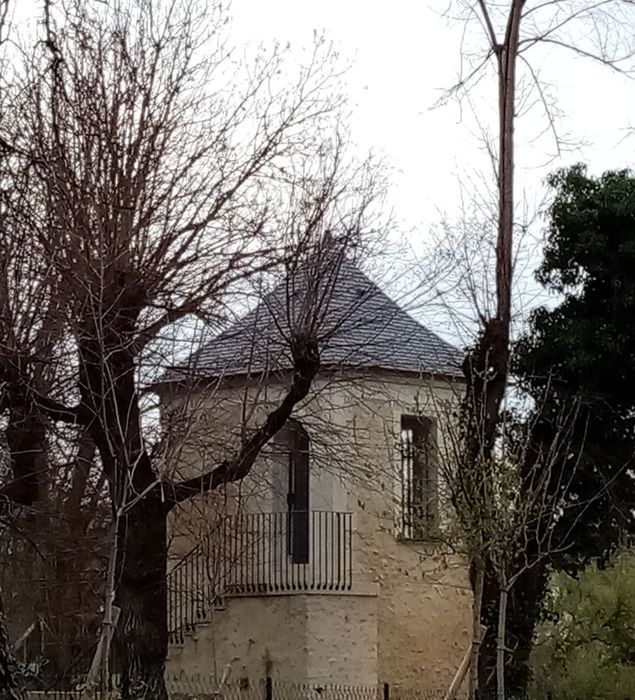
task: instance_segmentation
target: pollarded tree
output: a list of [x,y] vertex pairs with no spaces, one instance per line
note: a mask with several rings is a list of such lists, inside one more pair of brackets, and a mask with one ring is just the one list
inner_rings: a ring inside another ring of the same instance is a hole
[[[178,501],[246,476],[263,446],[281,429],[296,405],[306,398],[320,365],[321,308],[309,301],[286,333],[292,370],[286,395],[257,428],[244,433],[241,445],[231,457],[210,456],[203,476],[172,484],[161,468],[162,449],[154,452],[142,424],[143,376],[165,358],[167,329],[190,316],[219,321],[235,289],[299,262],[325,276],[319,298],[327,300],[340,256],[358,246],[371,229],[379,183],[371,162],[353,166],[346,156],[337,76],[329,47],[319,40],[290,78],[281,51],[256,52],[245,66],[229,50],[225,15],[220,4],[204,8],[186,0],[158,6],[148,0],[133,0],[108,5],[71,3],[63,15],[52,18],[48,45],[28,54],[5,92],[4,140],[15,146],[8,174],[12,187],[0,236],[7,247],[28,230],[31,269],[8,276],[4,324],[26,328],[29,340],[39,334],[53,347],[48,356],[55,373],[47,385],[36,383],[33,372],[42,358],[30,341],[3,348],[4,411],[24,413],[40,431],[65,423],[93,439],[108,486],[117,532],[114,594],[121,613],[118,629],[127,698],[164,698],[163,670],[167,647],[166,593],[167,515]],[[17,482],[30,478],[33,470],[20,451],[9,450],[14,479],[3,492],[19,502]],[[36,321],[50,308],[56,332]],[[22,441],[31,439],[32,423],[21,421]]]
[[[635,179],[629,171],[609,172],[597,178],[588,175],[585,167],[579,165],[556,173],[548,179],[555,195],[550,207],[546,247],[537,277],[546,289],[561,296],[562,301],[553,308],[541,307],[532,314],[529,327],[517,345],[514,370],[530,396],[544,396],[544,417],[534,428],[532,439],[537,449],[552,438],[552,421],[548,419],[564,404],[575,400],[580,407],[573,448],[580,453],[580,460],[558,528],[574,528],[568,549],[548,559],[553,568],[574,574],[593,559],[605,560],[626,534],[635,530],[632,508],[635,499],[635,484],[632,477],[632,457],[635,444],[633,413],[635,406],[630,386],[634,377],[635,337],[629,320],[634,315]],[[512,628],[519,639],[530,641],[541,612],[548,581],[546,563],[531,577],[522,578],[512,614]],[[528,653],[523,655],[520,673],[528,660]]]
[[[515,195],[517,187],[515,171],[517,117],[524,103],[536,103],[544,109],[547,127],[560,145],[552,104],[530,56],[537,46],[546,46],[597,61],[617,71],[631,70],[634,51],[631,28],[633,16],[631,7],[616,0],[601,2],[581,0],[564,4],[557,1],[510,0],[501,4],[485,0],[460,0],[454,4],[467,22],[474,22],[480,33],[475,50],[464,50],[462,76],[447,95],[465,96],[493,65],[496,83],[491,102],[496,106],[496,137],[492,140],[484,133],[488,152],[491,158],[495,188],[492,210],[484,213],[486,233],[479,245],[479,252],[490,249],[492,260],[486,262],[482,285],[468,289],[470,301],[485,302],[477,308],[478,335],[464,362],[466,389],[462,421],[465,437],[463,462],[472,474],[477,464],[488,469],[498,436],[511,367],[515,242],[518,232]],[[488,562],[475,561],[473,581],[476,609],[484,602],[483,620],[488,631],[482,653],[477,642],[474,655],[480,655],[480,669],[477,678],[476,663],[472,663],[471,697],[493,676],[496,644],[493,633],[496,623],[499,592],[493,578],[487,576]],[[464,264],[459,274],[473,283],[474,272]],[[532,96],[522,89],[531,85]]]

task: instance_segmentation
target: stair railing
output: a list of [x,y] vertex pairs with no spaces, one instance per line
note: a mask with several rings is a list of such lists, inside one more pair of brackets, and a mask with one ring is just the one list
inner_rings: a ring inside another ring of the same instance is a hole
[[347,512],[321,511],[283,511],[267,513],[243,513],[225,517],[209,541],[195,546],[172,568],[167,577],[168,601],[168,631],[170,644],[183,644],[185,633],[193,632],[197,624],[210,621],[214,609],[219,607],[226,596],[257,595],[299,591],[349,591],[352,585],[352,514]]

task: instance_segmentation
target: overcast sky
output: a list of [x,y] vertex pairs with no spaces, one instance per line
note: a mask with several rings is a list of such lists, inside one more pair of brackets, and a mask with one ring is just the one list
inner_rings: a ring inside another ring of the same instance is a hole
[[[232,0],[236,32],[248,41],[290,40],[294,45],[309,44],[313,30],[324,31],[353,63],[348,79],[354,109],[352,134],[362,147],[370,146],[386,153],[397,171],[392,198],[401,217],[421,232],[438,220],[440,209],[451,215],[457,204],[457,183],[492,175],[469,105],[460,110],[457,102],[432,110],[443,91],[456,81],[461,66],[461,42],[465,24],[446,15],[449,0],[393,0],[389,3],[376,0],[323,0],[314,3],[295,0]],[[635,142],[627,137],[629,125],[635,125],[635,83],[607,69],[559,51],[536,50],[530,56],[562,112],[558,129],[583,146],[550,163],[549,158],[555,154],[553,138],[534,139],[547,125],[539,105],[519,124],[519,173],[533,201],[540,197],[536,186],[555,165],[580,161],[588,162],[593,171],[632,165]],[[474,97],[474,109],[486,123],[489,115],[487,101],[496,95],[496,85],[492,80],[481,83]],[[468,29],[468,45],[475,46],[481,36],[477,24]]]
[[[353,61],[347,80],[353,108],[352,133],[360,148],[372,148],[384,154],[395,169],[390,199],[403,231],[417,251],[443,217],[460,217],[461,205],[474,212],[470,197],[487,197],[495,185],[492,170],[481,136],[480,123],[495,136],[497,88],[493,72],[473,90],[469,103],[454,100],[442,107],[433,108],[445,90],[456,83],[462,64],[462,52],[476,51],[485,44],[478,22],[465,23],[448,11],[449,0],[394,0],[390,3],[373,0],[322,0],[316,3],[293,0],[232,0],[236,36],[250,42],[291,41],[293,46],[307,45],[315,31],[323,32],[334,41],[344,58]],[[584,161],[596,175],[607,169],[632,167],[635,142],[629,131],[635,124],[635,81],[608,68],[560,49],[536,46],[527,54],[552,106],[558,135],[572,146],[559,154],[535,89],[521,107],[525,112],[517,125],[517,184],[518,216],[544,210],[546,175],[557,167]],[[548,300],[533,278],[533,270],[540,261],[544,218],[536,219],[518,270],[515,302],[519,329],[531,308]],[[469,342],[473,324],[460,328],[427,303],[412,312],[454,342]],[[570,38],[581,45],[589,38],[586,25],[575,25]]]
[[[292,47],[310,46],[315,31],[325,34],[339,49],[343,64],[351,64],[347,79],[352,107],[352,135],[362,150],[371,148],[385,155],[395,170],[391,200],[406,229],[415,227],[420,236],[440,219],[440,211],[451,216],[458,206],[459,181],[465,189],[490,180],[492,174],[472,111],[494,130],[495,81],[485,79],[474,92],[471,105],[451,101],[447,106],[432,109],[444,90],[455,83],[460,72],[462,39],[469,49],[482,45],[482,36],[476,22],[466,26],[447,9],[455,0],[322,0],[318,3],[298,0],[231,0],[235,43],[291,42]],[[582,146],[556,160],[550,160],[555,153],[553,139],[548,135],[535,139],[547,124],[539,104],[520,120],[518,166],[521,199],[524,185],[531,201],[539,201],[542,194],[538,185],[556,165],[584,161],[595,171],[631,166],[635,141],[628,137],[630,125],[635,125],[635,83],[606,68],[561,52],[537,49],[528,55],[560,109],[559,130]],[[27,15],[40,16],[41,0],[18,0],[13,7],[18,25]]]
[[[457,81],[466,52],[475,51],[485,44],[478,22],[465,23],[448,11],[448,3],[458,0],[382,0],[321,0],[315,3],[298,0],[232,0],[233,40],[238,45],[289,41],[294,51],[311,45],[315,32],[323,33],[338,47],[343,65],[351,64],[346,79],[352,108],[351,133],[361,152],[372,149],[383,155],[394,169],[389,200],[402,233],[417,250],[443,218],[459,217],[462,204],[472,213],[471,195],[485,196],[493,191],[494,178],[479,130],[479,124],[496,133],[495,110],[497,89],[492,70],[460,105],[455,99],[441,107],[433,108],[444,92]],[[544,197],[544,177],[557,166],[580,162],[588,163],[592,172],[632,166],[635,141],[630,135],[630,127],[635,125],[635,82],[604,67],[563,51],[537,47],[527,54],[558,116],[557,130],[576,146],[558,156],[545,114],[534,91],[517,126],[517,161],[519,214],[539,211]],[[19,0],[16,5],[17,19],[42,12],[39,0]],[[534,304],[535,285],[529,280],[526,285],[524,310]],[[527,281],[541,254],[536,243],[525,273]],[[542,223],[533,228],[538,241]]]

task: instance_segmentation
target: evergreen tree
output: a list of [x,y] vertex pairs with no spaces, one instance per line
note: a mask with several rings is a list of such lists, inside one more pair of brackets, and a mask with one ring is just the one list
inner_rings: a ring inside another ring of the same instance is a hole
[[[577,402],[578,409],[571,478],[558,527],[566,534],[567,546],[520,579],[510,600],[509,631],[515,652],[510,661],[510,689],[522,690],[528,682],[528,663],[535,627],[542,610],[547,588],[549,567],[575,575],[594,558],[602,565],[626,535],[634,530],[635,481],[632,468],[635,446],[635,176],[630,171],[608,172],[598,178],[588,175],[585,166],[579,165],[553,173],[548,182],[555,194],[549,210],[546,247],[537,278],[547,290],[559,296],[560,304],[538,308],[532,315],[527,332],[515,346],[514,371],[523,389],[540,402],[540,419],[534,425],[529,459],[551,443],[556,417],[568,403]],[[492,619],[496,616],[496,592],[490,584],[485,591]],[[562,488],[563,483],[553,483],[553,489]]]

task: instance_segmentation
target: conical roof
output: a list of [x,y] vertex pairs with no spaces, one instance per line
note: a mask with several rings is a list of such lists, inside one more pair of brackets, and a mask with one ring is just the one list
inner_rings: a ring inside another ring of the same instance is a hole
[[[321,362],[324,368],[354,368],[396,371],[414,374],[429,374],[456,377],[463,376],[460,367],[463,353],[415,320],[349,260],[345,259],[340,264],[328,291],[317,303],[323,305],[319,312],[319,327],[318,332]],[[285,370],[292,366],[287,340],[289,327],[306,313],[305,294],[308,285],[295,284],[291,293],[289,284],[283,282],[254,309],[191,355],[187,362],[170,372],[168,381],[184,374],[201,378],[225,377]]]

